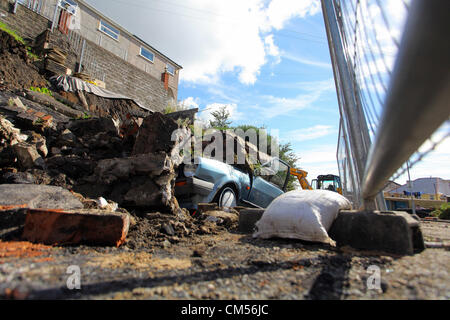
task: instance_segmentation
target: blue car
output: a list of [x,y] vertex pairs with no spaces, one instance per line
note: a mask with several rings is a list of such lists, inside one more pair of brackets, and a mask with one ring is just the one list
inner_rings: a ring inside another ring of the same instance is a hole
[[176,180],[175,189],[175,195],[181,207],[189,209],[197,209],[198,203],[216,203],[221,207],[247,206],[261,208],[265,208],[277,197],[284,193],[286,190],[290,169],[289,165],[285,162],[275,157],[269,162],[261,166],[253,171],[249,171],[236,166],[229,165],[220,161],[202,157],[197,159],[198,164],[182,164],[179,168],[178,176]]

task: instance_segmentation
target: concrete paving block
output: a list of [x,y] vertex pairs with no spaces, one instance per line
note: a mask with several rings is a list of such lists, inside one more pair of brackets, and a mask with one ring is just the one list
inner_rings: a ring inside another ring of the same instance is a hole
[[399,255],[412,255],[425,249],[425,247],[420,227],[420,222],[415,219],[405,212],[353,211],[340,211],[328,233],[331,238],[336,241],[338,247],[348,246],[360,250],[383,252]]
[[239,223],[238,230],[243,233],[253,233],[254,231],[255,226],[256,222],[260,220],[265,210],[266,209],[252,208],[248,208],[250,209],[245,209],[240,211],[239,218]]

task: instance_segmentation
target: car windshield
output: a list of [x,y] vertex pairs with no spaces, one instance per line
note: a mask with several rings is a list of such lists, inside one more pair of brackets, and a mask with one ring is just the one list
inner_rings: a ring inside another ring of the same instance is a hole
[[267,163],[262,166],[259,175],[265,180],[275,185],[281,189],[283,189],[287,177],[288,171],[288,166],[281,162],[277,158]]

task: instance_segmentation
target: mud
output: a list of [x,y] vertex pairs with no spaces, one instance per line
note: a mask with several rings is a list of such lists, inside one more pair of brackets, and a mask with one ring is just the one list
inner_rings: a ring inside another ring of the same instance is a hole
[[47,80],[41,75],[39,73],[39,69],[33,65],[27,55],[27,51],[26,47],[18,42],[10,35],[0,29],[0,88],[17,89],[28,89],[31,87],[47,87]]

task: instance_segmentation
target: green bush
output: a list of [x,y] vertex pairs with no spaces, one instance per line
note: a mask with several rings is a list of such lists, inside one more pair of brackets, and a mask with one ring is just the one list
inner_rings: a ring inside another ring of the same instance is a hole
[[53,96],[52,92],[47,88],[43,87],[45,88],[34,87],[30,87],[30,90],[33,91],[45,94],[51,97]]
[[446,203],[442,205],[441,206],[441,207],[431,212],[431,215],[440,219],[446,220],[450,220],[450,203]]
[[439,220],[440,219],[450,220],[450,204],[448,203],[444,204],[443,204],[440,209],[441,213],[439,216]]

